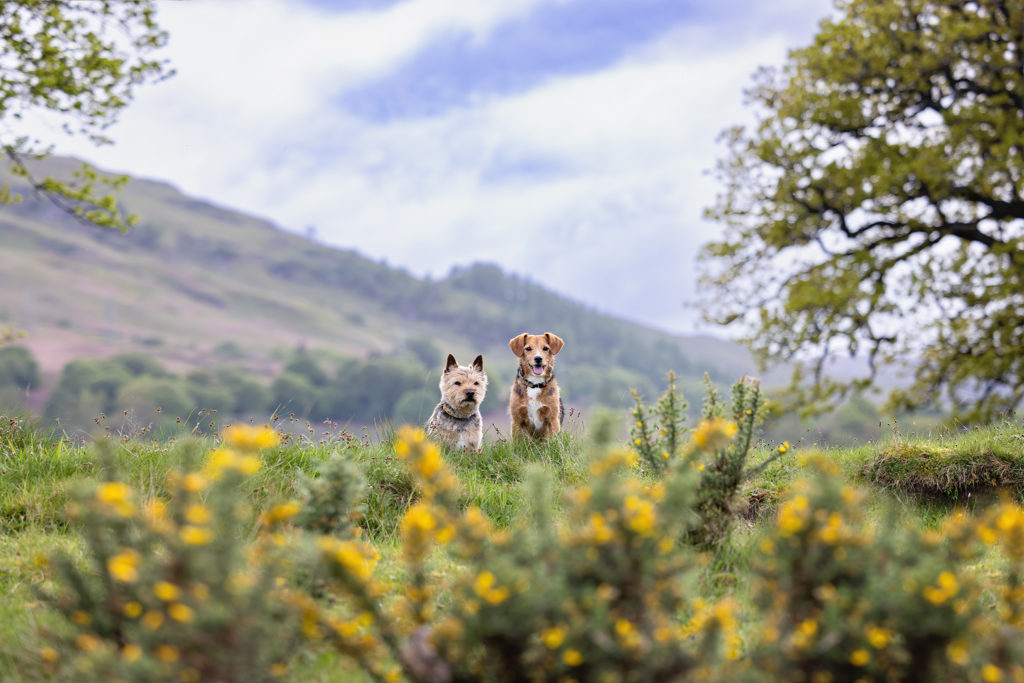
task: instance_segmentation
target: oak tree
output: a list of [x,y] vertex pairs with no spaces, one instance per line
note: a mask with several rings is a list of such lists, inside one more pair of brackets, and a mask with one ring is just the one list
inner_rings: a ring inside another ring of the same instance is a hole
[[[51,149],[50,142],[25,134],[25,124],[42,117],[56,118],[65,133],[86,136],[98,145],[109,141],[102,134],[129,102],[137,85],[170,75],[166,62],[153,58],[152,54],[166,43],[167,35],[156,23],[155,0],[0,0],[0,143],[14,175],[27,179],[31,187],[83,222],[124,230],[132,221],[117,204],[114,192],[127,178],[104,176],[85,163],[70,178],[34,177],[31,160],[45,157]],[[16,202],[21,199],[8,182],[0,190],[0,203]]]
[[[838,0],[832,18],[823,22],[811,45],[791,52],[781,69],[760,69],[748,94],[759,119],[752,129],[734,128],[726,133],[730,151],[718,166],[725,187],[708,215],[724,223],[724,236],[702,252],[708,319],[739,324],[759,359],[794,362],[794,386],[803,382],[811,402],[867,388],[880,372],[894,373],[905,360],[912,380],[891,395],[895,407],[941,406],[967,418],[986,420],[1021,404],[1024,386],[1024,3],[1019,0]],[[853,382],[829,379],[829,362],[842,353],[868,357],[872,376]]]

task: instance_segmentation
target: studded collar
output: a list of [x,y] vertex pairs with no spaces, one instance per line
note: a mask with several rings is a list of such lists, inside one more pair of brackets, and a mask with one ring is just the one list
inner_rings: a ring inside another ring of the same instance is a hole
[[450,417],[456,420],[463,421],[469,421],[474,417],[475,413],[470,414],[469,416],[463,417],[457,414],[451,406],[444,401],[440,401],[439,405],[446,414]]
[[517,381],[520,380],[529,388],[543,388],[555,380],[555,376],[553,369],[550,377],[542,382],[538,383],[533,382],[527,379],[520,366],[517,370]]

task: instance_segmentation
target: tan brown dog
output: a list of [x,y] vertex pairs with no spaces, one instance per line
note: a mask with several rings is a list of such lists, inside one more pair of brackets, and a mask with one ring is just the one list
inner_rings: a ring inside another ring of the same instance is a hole
[[564,415],[564,409],[554,372],[555,356],[564,346],[563,340],[556,335],[548,332],[540,335],[522,334],[511,339],[508,346],[519,359],[519,365],[510,395],[511,432],[513,437],[524,434],[537,438],[545,438],[559,433]]

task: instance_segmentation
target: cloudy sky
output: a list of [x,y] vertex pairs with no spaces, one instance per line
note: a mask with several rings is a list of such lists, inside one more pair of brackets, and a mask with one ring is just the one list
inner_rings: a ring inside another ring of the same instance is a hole
[[787,49],[806,44],[831,6],[827,0],[217,0],[160,3],[160,22],[172,35],[166,54],[178,72],[172,80],[144,88],[110,133],[116,145],[96,149],[84,141],[55,139],[58,151],[82,156],[105,168],[169,181],[187,193],[270,219],[283,228],[302,233],[313,227],[320,242],[352,249],[420,275],[443,276],[453,265],[489,261],[607,312],[678,332],[694,331],[698,314],[683,303],[695,301],[695,253],[716,231],[700,217],[718,189],[709,172],[723,152],[715,137],[725,126],[751,120],[741,95],[758,65],[782,63]]

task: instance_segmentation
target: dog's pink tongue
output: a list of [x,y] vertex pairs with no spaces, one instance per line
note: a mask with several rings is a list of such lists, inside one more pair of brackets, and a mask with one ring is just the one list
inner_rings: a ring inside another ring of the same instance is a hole
[[534,375],[541,375],[543,372],[543,368],[541,367],[533,366],[532,369]]

